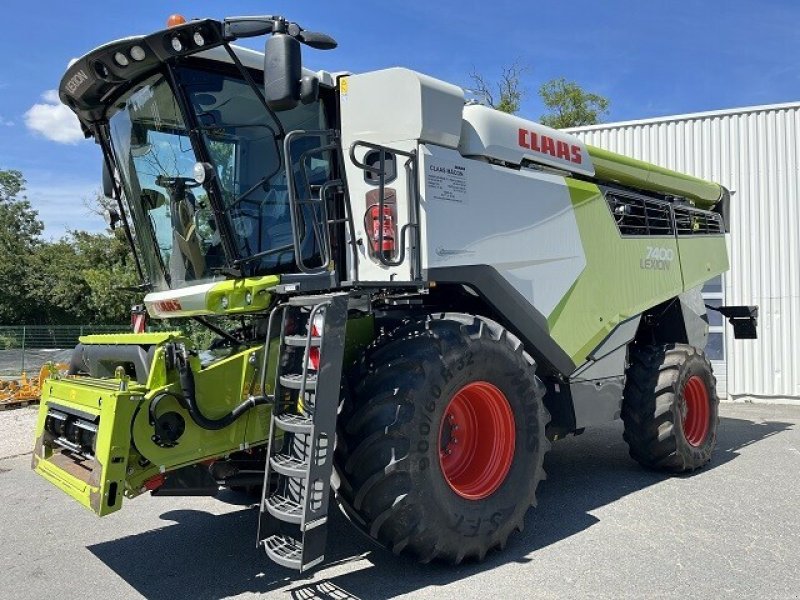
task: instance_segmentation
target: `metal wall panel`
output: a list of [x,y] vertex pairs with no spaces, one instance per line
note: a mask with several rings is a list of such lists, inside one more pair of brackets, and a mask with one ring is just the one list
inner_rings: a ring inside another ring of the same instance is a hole
[[579,128],[572,131],[590,144],[721,183],[733,191],[730,242],[731,271],[725,278],[726,304],[756,304],[760,306],[759,341],[733,340],[731,327],[726,327],[727,373],[727,393],[734,399],[753,399],[800,402],[800,234],[799,179],[800,161],[800,107],[799,103],[756,107]]

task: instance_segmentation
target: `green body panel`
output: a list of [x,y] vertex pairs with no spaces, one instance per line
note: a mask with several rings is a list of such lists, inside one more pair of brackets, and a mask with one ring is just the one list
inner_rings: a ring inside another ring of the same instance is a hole
[[[143,386],[129,385],[128,379],[116,380],[83,379],[47,379],[43,388],[37,424],[32,464],[34,471],[102,517],[121,508],[130,457],[131,420],[142,401],[145,390]],[[96,438],[95,456],[93,460],[74,460],[49,444],[50,436],[43,428],[49,407],[70,409],[99,418],[100,425]]]
[[[551,335],[578,365],[584,363],[590,354],[621,322],[704,282],[728,269],[724,235],[678,238],[671,236],[621,237],[605,198],[596,184],[567,178],[567,182],[586,258],[586,267],[568,292],[548,317]],[[651,260],[654,248],[658,256],[672,253],[672,260]]]
[[670,249],[677,258],[678,246],[675,237],[622,238],[602,193],[596,185],[585,181],[566,179],[568,185],[586,259],[586,266],[569,292],[548,317],[551,335],[578,365],[583,363],[591,351],[621,322],[681,292],[683,288],[679,262],[675,259],[667,270],[642,269],[642,260],[647,258],[648,246]]
[[701,208],[709,209],[723,197],[723,188],[718,184],[704,180],[592,146],[586,146],[595,168],[595,177],[599,180],[617,183],[639,189],[679,196],[692,201]]
[[[275,287],[280,284],[280,277],[276,275],[223,280],[212,284],[198,284],[150,294],[145,297],[145,303],[151,316],[155,318],[180,318],[211,315],[230,316],[263,312],[268,310],[272,303],[272,293]],[[163,308],[164,304],[171,308]]]
[[[264,419],[259,426],[254,426],[247,438],[249,414],[220,430],[205,430],[194,424],[188,413],[174,397],[167,397],[158,404],[158,415],[173,411],[182,416],[186,424],[186,430],[174,447],[160,447],[152,441],[153,429],[149,422],[148,405],[157,394],[168,391],[180,395],[180,387],[176,373],[172,370],[164,385],[151,387],[147,394],[142,408],[135,417],[132,428],[133,442],[141,455],[156,466],[169,470],[228,453],[265,442],[268,432],[268,420]],[[194,364],[197,404],[200,412],[210,419],[217,419],[228,413],[250,395],[251,383],[255,391],[254,377],[256,370],[249,357],[259,357],[262,347],[250,349],[214,363],[201,371],[198,364]],[[158,351],[154,360],[163,364],[164,358],[163,352]],[[138,479],[135,474],[130,477],[131,485],[135,490]],[[146,479],[148,474],[138,474],[142,481]]]
[[[280,283],[280,276],[267,276],[239,279],[232,279],[220,282],[213,287],[206,295],[206,314],[232,315],[264,311],[269,307],[272,295],[270,291]],[[223,308],[223,297],[228,301],[227,308]],[[251,300],[248,304],[248,295]]]
[[78,340],[84,344],[136,345],[158,345],[178,339],[183,335],[179,332],[128,333],[95,334],[82,336]]
[[684,289],[688,290],[702,285],[710,279],[729,270],[729,262],[724,235],[714,236],[679,237],[678,240],[684,284]]
[[[143,483],[161,473],[264,443],[268,435],[270,406],[260,405],[224,429],[214,431],[199,428],[175,398],[165,397],[158,405],[157,416],[173,410],[185,420],[185,431],[174,447],[161,447],[153,441],[153,428],[149,421],[149,405],[156,395],[165,391],[180,393],[178,377],[174,369],[167,370],[163,344],[169,341],[187,341],[174,333],[85,336],[83,343],[158,344],[146,386],[132,384],[126,379],[96,379],[89,377],[49,378],[45,383],[38,417],[33,465],[36,472],[101,516],[120,509],[123,496],[134,497],[145,491]],[[251,394],[258,394],[258,369],[263,346],[258,345],[215,362],[201,369],[198,358],[191,359],[196,383],[197,405],[207,418],[218,418],[229,412]],[[94,458],[90,460],[77,459],[49,443],[52,436],[44,430],[49,407],[59,406],[99,418]],[[274,345],[270,362],[271,382],[274,376],[278,347]],[[116,498],[112,504],[108,504],[109,486],[116,482]]]
[[[96,379],[88,377],[49,378],[44,387],[37,425],[33,468],[43,477],[101,516],[121,508],[123,495],[132,498],[146,491],[145,482],[165,472],[206,460],[224,457],[232,453],[266,443],[268,437],[271,405],[259,405],[225,428],[213,431],[198,427],[175,397],[164,397],[157,406],[157,416],[170,412],[178,413],[185,421],[185,430],[174,447],[162,447],[153,442],[154,429],[149,420],[149,407],[154,398],[164,392],[181,393],[177,371],[167,368],[165,344],[172,342],[189,343],[178,332],[163,333],[94,335],[81,337],[81,342],[85,344],[156,346],[146,385],[131,384],[127,379]],[[264,346],[259,344],[213,362],[202,369],[198,358],[190,359],[195,378],[197,405],[205,417],[213,419],[222,417],[251,395],[271,394],[279,357],[279,345],[273,342],[270,347],[265,390],[260,390],[260,371]],[[48,408],[58,405],[99,418],[95,459],[78,461],[48,443],[50,434],[44,431]],[[374,338],[374,319],[372,315],[348,319],[346,333],[346,365],[357,359],[360,350]],[[117,492],[113,504],[108,504],[109,486],[116,483]],[[233,281],[228,291],[239,289]]]

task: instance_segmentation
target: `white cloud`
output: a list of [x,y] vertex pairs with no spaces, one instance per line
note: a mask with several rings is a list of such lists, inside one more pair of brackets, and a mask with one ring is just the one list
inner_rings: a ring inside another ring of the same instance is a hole
[[71,229],[84,230],[92,232],[100,232],[105,230],[105,222],[102,217],[95,214],[87,207],[87,203],[98,194],[98,180],[71,179],[48,173],[33,173],[28,178],[26,195],[38,213],[45,226],[44,237],[50,239],[58,239]]
[[0,116],[0,127],[12,127],[15,125],[14,121],[6,119],[1,115]]
[[75,144],[84,139],[78,120],[74,113],[59,101],[57,90],[48,90],[41,96],[45,103],[35,103],[24,115],[25,123],[28,129],[37,133],[52,141],[65,144]]

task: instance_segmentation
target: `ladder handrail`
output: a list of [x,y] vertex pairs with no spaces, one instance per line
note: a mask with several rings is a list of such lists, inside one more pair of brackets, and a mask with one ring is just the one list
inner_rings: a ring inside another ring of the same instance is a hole
[[[327,234],[323,234],[324,239],[320,240],[321,265],[315,268],[309,267],[305,264],[300,243],[299,228],[297,211],[299,205],[291,155],[291,145],[297,138],[306,137],[335,137],[335,130],[295,130],[288,133],[284,139],[284,155],[286,159],[286,175],[288,196],[290,208],[290,217],[293,234],[293,243],[296,265],[301,272],[308,274],[317,274],[326,272],[330,266],[331,258],[331,252]],[[329,144],[304,152],[301,156],[301,167],[306,157],[312,154],[336,149],[336,144]],[[323,201],[320,205],[323,215],[323,220],[327,231],[327,207]]]
[[[320,191],[320,199],[327,204],[328,199],[327,196],[330,191],[338,187],[341,191],[345,192],[345,201],[343,203],[345,214],[344,219],[347,225],[349,241],[347,243],[350,248],[350,254],[351,262],[349,274],[349,279],[352,283],[358,281],[358,266],[359,260],[352,208],[346,193],[346,184],[344,178],[330,180],[321,186]],[[334,220],[329,220],[327,226],[334,224]]]
[[[276,304],[270,313],[264,347],[264,354],[262,358],[262,363],[260,377],[260,393],[265,397],[269,398],[266,388],[266,381],[269,358],[269,353],[271,341],[271,333],[273,328],[274,318],[278,312],[285,312],[286,307],[289,306],[288,302]],[[283,338],[283,333],[281,332],[279,343]],[[273,402],[275,388],[273,388]]]
[[[299,399],[302,403],[306,392],[306,384],[310,359],[309,355],[310,353],[313,328],[313,320],[322,308],[326,308],[331,302],[331,300],[326,300],[314,306],[311,311],[308,318],[308,329],[303,360],[303,367]],[[320,347],[321,349],[324,335],[324,327],[320,334]]]

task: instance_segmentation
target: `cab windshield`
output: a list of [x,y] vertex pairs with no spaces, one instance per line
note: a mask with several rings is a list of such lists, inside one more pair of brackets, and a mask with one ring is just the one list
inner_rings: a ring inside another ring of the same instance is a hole
[[[295,259],[286,174],[282,166],[282,145],[277,138],[277,125],[247,82],[215,71],[183,68],[176,70],[176,79],[196,122],[195,137],[191,135],[179,102],[166,78],[160,74],[145,80],[115,104],[109,121],[111,141],[125,194],[133,214],[137,240],[154,289],[174,288],[222,278],[221,269],[233,259],[264,255],[246,264],[249,275],[294,271]],[[285,131],[327,129],[321,101],[277,114]],[[226,257],[222,237],[225,233],[215,217],[207,186],[216,185],[236,256]],[[330,166],[324,155],[312,156],[305,161],[310,186],[322,184],[330,178]],[[204,187],[195,182],[193,168],[200,159],[197,145],[201,139],[214,170],[213,180]],[[306,262],[319,254],[314,235],[302,236],[301,249]],[[302,154],[322,141],[309,137],[292,147],[293,166]]]

